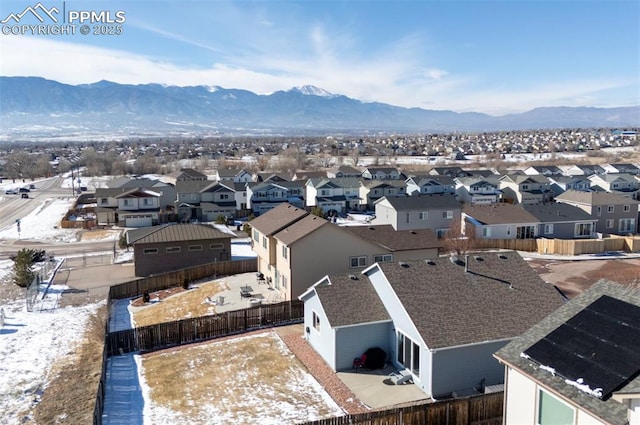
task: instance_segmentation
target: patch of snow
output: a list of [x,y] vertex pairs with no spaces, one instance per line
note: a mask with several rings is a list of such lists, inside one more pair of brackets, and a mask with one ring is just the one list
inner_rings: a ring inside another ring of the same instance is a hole
[[62,229],[58,228],[61,220],[72,205],[73,201],[70,199],[48,199],[41,203],[28,215],[22,218],[20,222],[20,232],[18,232],[18,226],[14,224],[0,230],[0,239],[27,239],[50,240],[60,242],[73,242],[77,241],[77,230],[73,229]]
[[600,398],[602,397],[602,388],[591,389],[589,385],[584,383],[583,378],[578,378],[576,381],[566,380],[565,381],[566,384],[573,386],[582,391],[592,396]]

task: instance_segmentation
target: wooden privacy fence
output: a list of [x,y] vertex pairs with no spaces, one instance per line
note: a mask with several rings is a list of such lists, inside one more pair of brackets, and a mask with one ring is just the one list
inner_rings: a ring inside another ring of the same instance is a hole
[[503,249],[533,252],[537,251],[537,239],[474,239],[473,244],[474,248],[483,249]]
[[109,293],[109,300],[121,299],[133,297],[142,295],[146,291],[152,292],[182,285],[184,281],[190,282],[214,276],[221,276],[232,275],[257,271],[257,258],[241,260],[217,262],[202,265],[168,272],[131,281],[117,285],[111,286]]
[[448,400],[431,403],[423,403],[409,406],[330,418],[307,422],[302,425],[424,425],[502,425],[503,409],[503,392],[481,395],[463,399]]
[[105,342],[107,356],[111,356],[140,351],[147,352],[197,342],[208,340],[262,328],[302,322],[304,317],[303,303],[297,300],[274,304],[270,304],[208,316],[204,316],[131,329],[113,332],[106,335]]
[[571,255],[594,254],[616,251],[640,252],[640,237],[610,235],[609,237],[598,239],[549,239],[545,238],[527,239],[476,239],[473,243],[474,248],[479,249],[503,249],[533,252],[544,254]]

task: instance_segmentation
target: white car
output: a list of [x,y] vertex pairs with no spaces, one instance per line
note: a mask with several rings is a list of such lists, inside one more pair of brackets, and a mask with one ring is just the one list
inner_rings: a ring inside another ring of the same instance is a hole
[[10,195],[10,194],[12,195],[19,194],[17,193],[19,192],[14,189],[7,189],[5,192],[5,194]]

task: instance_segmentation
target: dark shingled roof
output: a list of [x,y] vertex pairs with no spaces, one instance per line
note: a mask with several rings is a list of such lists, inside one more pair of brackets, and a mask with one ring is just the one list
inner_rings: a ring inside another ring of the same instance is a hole
[[596,191],[587,192],[574,190],[568,190],[554,198],[558,201],[570,203],[575,203],[587,205],[636,205],[640,203],[637,201],[619,194]]
[[516,205],[505,203],[500,203],[496,204],[485,205],[473,204],[468,204],[463,207],[462,212],[470,217],[483,224],[488,225],[498,224],[533,223],[540,222],[537,218],[520,205]]
[[398,251],[437,248],[441,247],[442,243],[430,229],[412,230],[396,231],[392,225],[378,225],[374,226],[345,226],[343,229],[362,238],[372,242],[392,251]]
[[460,209],[462,205],[453,194],[418,194],[420,195],[404,196],[393,196],[385,197],[388,202],[392,205],[395,210],[400,211],[427,211],[433,208],[441,208]]
[[329,225],[330,223],[326,219],[310,214],[291,224],[284,229],[274,234],[274,237],[282,242],[286,245],[289,245],[309,234],[324,225]]
[[[347,275],[337,275],[327,276],[332,285],[321,284],[314,287],[331,327],[336,327],[368,323],[391,320],[389,315],[368,278],[360,274]],[[357,280],[352,279],[351,276],[355,276]]]
[[[640,291],[635,289],[604,281],[599,281],[590,288],[574,298],[569,302],[552,314],[545,318],[508,344],[496,353],[495,357],[569,400],[603,421],[615,425],[628,425],[627,408],[612,397],[605,401],[584,392],[571,385],[567,384],[564,379],[538,367],[536,363],[521,356],[521,353],[574,316],[601,296],[606,295],[635,305],[640,307]],[[640,393],[640,377],[636,377],[617,393]]]
[[281,203],[281,204],[250,221],[249,224],[260,232],[266,235],[271,235],[279,231],[309,214],[308,212],[303,209],[299,208],[287,203]]
[[[455,264],[450,258],[441,257],[433,260],[384,263],[378,265],[429,348],[433,349],[514,338],[562,305],[564,301],[554,286],[543,281],[517,252],[502,252],[498,253],[483,253],[479,256],[469,255],[468,273],[462,260]],[[376,270],[375,265],[365,273],[369,274]]]
[[590,214],[579,208],[568,204],[560,203],[548,203],[546,204],[538,204],[522,205],[522,207],[535,217],[542,223],[548,223],[574,221],[594,221]]
[[129,230],[128,241],[133,244],[156,243],[186,241],[215,239],[230,238],[233,236],[208,225],[198,224],[166,224],[159,226],[155,226],[149,229],[145,229],[138,233]]

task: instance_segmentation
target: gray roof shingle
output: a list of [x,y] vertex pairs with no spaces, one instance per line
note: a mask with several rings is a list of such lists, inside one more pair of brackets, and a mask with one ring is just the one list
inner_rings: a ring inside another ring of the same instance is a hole
[[442,257],[433,260],[384,263],[378,265],[429,348],[433,349],[514,338],[522,333],[563,304],[562,298],[554,286],[543,281],[517,252],[484,253],[480,256],[469,255],[467,273],[464,266]]
[[396,211],[426,211],[433,208],[434,209],[448,208],[453,209],[460,209],[462,205],[453,194],[418,194],[420,195],[404,196],[393,196],[385,197],[386,199]]
[[463,207],[462,212],[482,224],[489,225],[525,223],[536,223],[540,221],[532,214],[526,210],[520,205],[516,205],[505,203],[500,203],[496,204],[485,205],[473,204],[467,204]]
[[158,243],[186,241],[216,239],[227,239],[233,236],[208,225],[198,224],[164,224],[166,225],[157,226],[147,229],[143,229],[138,233],[135,231],[129,231],[128,242],[135,244]]
[[325,219],[312,214],[308,214],[299,220],[289,225],[282,230],[274,234],[274,238],[278,239],[286,245],[289,245],[311,233],[324,225],[329,225],[330,223]]
[[287,203],[281,203],[281,204],[250,221],[249,224],[260,232],[269,236],[279,231],[304,217],[309,214],[307,211]]
[[399,251],[425,249],[437,248],[442,247],[442,243],[430,229],[410,230],[396,231],[392,225],[378,225],[374,226],[346,226],[342,228],[347,231],[360,237],[383,247],[391,251]]
[[640,202],[623,196],[624,195],[599,191],[594,191],[588,192],[573,190],[568,190],[557,196],[555,199],[562,202],[568,202],[586,205],[638,205]]

